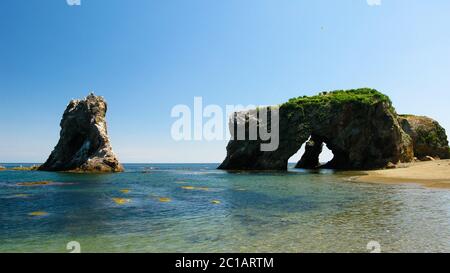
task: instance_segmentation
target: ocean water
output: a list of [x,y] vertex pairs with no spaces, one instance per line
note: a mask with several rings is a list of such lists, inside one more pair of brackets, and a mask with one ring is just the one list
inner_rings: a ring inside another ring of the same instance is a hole
[[[368,252],[367,245],[370,241],[378,241],[382,252],[450,252],[450,190],[427,189],[416,185],[383,185],[352,182],[349,178],[354,174],[329,171],[311,172],[292,169],[288,172],[260,173],[219,171],[216,164],[127,164],[125,173],[94,175],[20,171],[0,171],[0,252],[69,252],[66,247],[70,241],[80,242],[82,252],[302,252]],[[32,185],[19,183],[51,181],[49,185]]]

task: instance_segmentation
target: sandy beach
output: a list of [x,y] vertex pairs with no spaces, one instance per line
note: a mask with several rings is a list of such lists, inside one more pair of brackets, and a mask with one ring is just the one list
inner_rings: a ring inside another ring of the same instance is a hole
[[380,170],[372,171],[367,171],[367,175],[360,176],[352,178],[352,180],[357,181],[373,183],[395,184],[410,183],[419,184],[427,187],[436,188],[441,188],[450,189],[450,160],[435,160],[437,161],[420,162],[401,164],[395,169]]

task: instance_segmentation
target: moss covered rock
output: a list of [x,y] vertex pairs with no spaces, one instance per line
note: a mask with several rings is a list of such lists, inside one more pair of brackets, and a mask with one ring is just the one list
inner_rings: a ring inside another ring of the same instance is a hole
[[420,159],[423,160],[429,157],[444,159],[449,159],[450,157],[449,143],[445,129],[436,121],[428,117],[409,115],[402,115],[398,117],[403,129],[403,130],[411,136],[413,141],[414,151],[415,156]]

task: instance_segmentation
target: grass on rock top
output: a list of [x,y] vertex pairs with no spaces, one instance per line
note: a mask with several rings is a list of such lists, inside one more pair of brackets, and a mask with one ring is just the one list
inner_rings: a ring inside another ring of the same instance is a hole
[[286,103],[281,106],[294,106],[321,105],[332,104],[355,103],[359,103],[372,105],[377,103],[384,102],[389,103],[387,104],[392,105],[390,98],[374,89],[366,88],[359,89],[345,90],[340,90],[328,92],[323,92],[318,95],[312,96],[304,96],[291,99]]

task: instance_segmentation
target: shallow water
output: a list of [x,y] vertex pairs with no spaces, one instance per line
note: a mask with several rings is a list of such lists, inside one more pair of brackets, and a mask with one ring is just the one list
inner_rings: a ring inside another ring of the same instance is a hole
[[[450,191],[428,189],[414,185],[384,185],[349,182],[350,174],[341,174],[330,171],[312,172],[290,170],[286,173],[232,173],[216,170],[217,164],[128,164],[126,173],[116,174],[90,175],[61,173],[10,171],[0,171],[0,252],[68,252],[65,245],[72,240],[80,243],[82,252],[368,252],[366,247],[369,241],[379,241],[382,252],[450,252]],[[19,182],[33,182],[52,181],[49,185],[24,186]],[[42,211],[36,217],[29,214]]]

